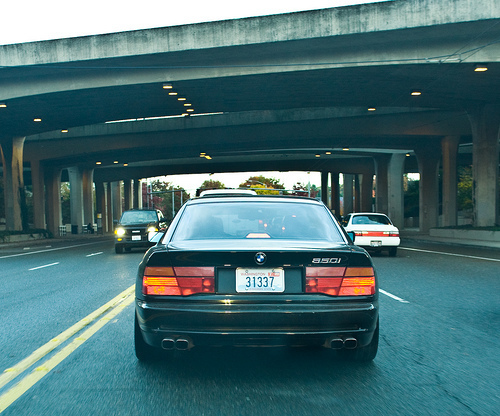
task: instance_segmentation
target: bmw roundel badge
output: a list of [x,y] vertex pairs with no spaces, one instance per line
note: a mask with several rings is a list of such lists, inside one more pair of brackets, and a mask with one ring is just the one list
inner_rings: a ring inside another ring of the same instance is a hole
[[257,264],[262,265],[266,262],[267,257],[265,253],[261,252],[258,252],[255,256],[255,260]]

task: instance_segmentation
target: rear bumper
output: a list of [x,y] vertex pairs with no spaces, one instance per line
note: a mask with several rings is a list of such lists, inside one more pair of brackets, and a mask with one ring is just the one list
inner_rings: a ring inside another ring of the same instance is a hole
[[[261,301],[257,303],[250,303],[221,297],[221,299],[208,302],[171,301],[165,302],[148,302],[136,299],[136,311],[139,324],[145,340],[149,345],[160,347],[165,339],[175,340],[182,339],[188,340],[190,346],[205,345],[219,346],[226,345],[271,346],[281,346],[285,345],[300,346],[314,345],[329,347],[332,339],[356,338],[358,347],[368,345],[372,338],[378,318],[378,303],[376,299],[352,302],[348,301],[300,301],[292,298],[276,303]],[[315,296],[307,296],[309,300]]]

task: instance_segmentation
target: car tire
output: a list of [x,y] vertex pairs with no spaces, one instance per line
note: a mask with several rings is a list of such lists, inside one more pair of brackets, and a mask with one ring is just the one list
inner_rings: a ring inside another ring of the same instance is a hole
[[397,247],[390,247],[389,250],[389,256],[392,257],[396,257],[397,253]]
[[140,328],[138,322],[137,316],[136,314],[134,324],[134,333],[135,355],[139,361],[152,361],[158,359],[160,356],[161,351],[157,348],[151,346],[145,342]]
[[115,245],[115,253],[118,254],[122,254],[123,252],[123,246],[119,245]]
[[347,357],[350,361],[359,362],[370,362],[376,357],[378,349],[379,339],[379,322],[377,319],[377,323],[371,342],[367,346],[363,347],[359,347],[355,349],[351,350],[343,350],[342,352],[346,353]]

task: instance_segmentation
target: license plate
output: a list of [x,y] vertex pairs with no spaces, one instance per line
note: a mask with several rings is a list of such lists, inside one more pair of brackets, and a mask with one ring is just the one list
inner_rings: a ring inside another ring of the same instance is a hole
[[268,269],[259,269],[237,268],[236,271],[236,291],[240,293],[257,292],[284,292],[284,271],[282,268]]
[[132,241],[139,241],[141,240],[141,236],[139,235],[135,235],[133,236],[132,237]]
[[382,241],[371,241],[371,247],[381,247],[382,245]]

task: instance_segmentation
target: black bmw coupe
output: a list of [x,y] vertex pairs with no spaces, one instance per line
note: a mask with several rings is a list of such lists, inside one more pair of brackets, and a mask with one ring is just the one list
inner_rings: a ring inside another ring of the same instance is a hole
[[158,244],[148,250],[139,267],[136,286],[135,349],[139,361],[158,357],[160,351],[187,350],[197,346],[319,346],[335,350],[355,361],[372,361],[377,354],[379,333],[378,284],[371,258],[365,250],[356,246],[323,203],[307,198],[284,196],[218,196],[191,199],[183,206]]

